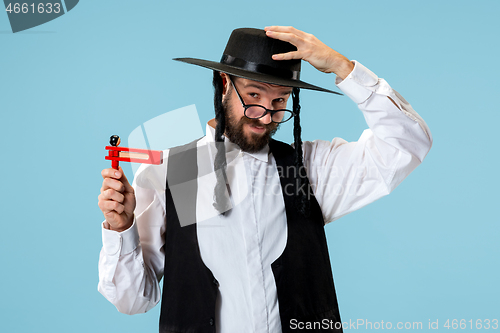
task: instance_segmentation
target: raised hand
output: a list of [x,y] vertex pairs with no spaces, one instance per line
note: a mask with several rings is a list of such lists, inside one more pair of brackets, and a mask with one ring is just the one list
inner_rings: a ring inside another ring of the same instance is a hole
[[297,51],[272,55],[274,60],[282,60],[301,59],[308,62],[317,69],[325,73],[335,73],[342,79],[348,76],[354,67],[353,63],[347,58],[334,50],[323,43],[313,35],[299,30],[293,27],[277,26],[270,26],[265,28],[266,36],[288,42],[297,47]]

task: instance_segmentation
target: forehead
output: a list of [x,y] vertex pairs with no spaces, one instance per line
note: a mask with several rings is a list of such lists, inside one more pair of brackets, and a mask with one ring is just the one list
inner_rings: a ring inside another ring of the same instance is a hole
[[266,83],[252,80],[239,77],[234,77],[234,81],[239,83],[237,84],[243,88],[255,88],[263,91],[280,93],[281,94],[291,93],[293,88],[289,87]]

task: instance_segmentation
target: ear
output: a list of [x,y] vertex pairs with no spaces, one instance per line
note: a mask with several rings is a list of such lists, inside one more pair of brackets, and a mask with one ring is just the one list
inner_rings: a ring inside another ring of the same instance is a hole
[[220,71],[220,75],[222,79],[223,86],[222,97],[225,98],[225,96],[228,92],[230,88],[229,85],[229,78],[228,74],[221,72]]

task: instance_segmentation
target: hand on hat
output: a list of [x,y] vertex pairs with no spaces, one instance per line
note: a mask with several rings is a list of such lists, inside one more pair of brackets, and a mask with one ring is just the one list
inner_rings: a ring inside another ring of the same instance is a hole
[[288,42],[297,47],[297,51],[272,55],[274,60],[279,60],[302,59],[308,62],[317,69],[326,73],[334,73],[342,79],[348,76],[354,67],[353,63],[344,56],[329,47],[323,43],[313,35],[299,30],[293,27],[275,26],[270,26],[265,28],[266,36]]

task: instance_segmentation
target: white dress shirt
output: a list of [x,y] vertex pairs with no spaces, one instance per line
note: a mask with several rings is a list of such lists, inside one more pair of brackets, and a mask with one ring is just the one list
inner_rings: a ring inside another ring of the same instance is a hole
[[[208,155],[198,159],[199,172],[196,214],[197,218],[197,233],[202,260],[220,283],[216,309],[216,328],[219,333],[249,332],[281,333],[281,327],[276,286],[270,264],[280,256],[286,246],[287,228],[285,209],[275,160],[267,147],[256,153],[241,152],[238,146],[226,140],[228,166],[227,172],[232,208],[230,217],[220,217],[213,207],[213,193],[216,180],[213,170],[214,146],[214,129],[207,124],[207,135],[197,143],[198,147],[209,146]],[[331,142],[318,140],[303,143],[304,162],[314,194],[321,208],[326,223],[333,221],[390,193],[424,159],[432,144],[431,134],[426,124],[407,102],[383,80],[354,60],[355,67],[346,79],[336,81],[337,86],[358,105],[370,128],[364,131],[357,142],[349,142],[335,137]],[[134,182],[137,202],[134,225],[121,233],[102,228],[103,247],[100,254],[98,290],[123,313],[130,314],[146,312],[157,304],[161,298],[159,282],[165,269],[163,247],[165,230],[168,226],[165,216],[165,189],[168,155],[167,149],[163,165],[158,166],[144,165],[137,172]]]

